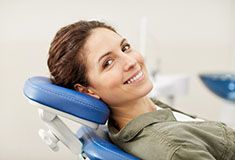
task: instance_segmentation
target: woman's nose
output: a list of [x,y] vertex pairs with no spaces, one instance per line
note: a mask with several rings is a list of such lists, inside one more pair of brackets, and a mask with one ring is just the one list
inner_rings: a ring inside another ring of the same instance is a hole
[[126,56],[123,56],[124,67],[124,71],[128,71],[136,66],[137,62],[137,60],[135,58],[128,55],[124,55]]

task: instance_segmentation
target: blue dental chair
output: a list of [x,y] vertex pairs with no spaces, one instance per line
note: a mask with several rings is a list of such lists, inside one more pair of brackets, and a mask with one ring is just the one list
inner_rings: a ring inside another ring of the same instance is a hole
[[[49,78],[43,77],[33,77],[28,79],[25,83],[23,90],[25,96],[26,96],[30,103],[37,105],[39,109],[39,115],[42,120],[46,123],[49,130],[47,131],[43,130],[39,130],[39,135],[53,151],[58,151],[58,142],[60,141],[70,149],[72,153],[78,156],[78,159],[89,160],[137,160],[139,159],[123,151],[109,141],[105,124],[109,116],[109,110],[105,103],[92,97],[85,94],[80,93],[70,89],[65,88],[52,84]],[[75,135],[63,122],[58,116],[61,116],[82,124],[82,128],[81,126]]]
[[235,74],[227,73],[213,73],[209,74],[200,74],[199,76],[202,81],[207,88],[216,95],[230,102],[235,103]]

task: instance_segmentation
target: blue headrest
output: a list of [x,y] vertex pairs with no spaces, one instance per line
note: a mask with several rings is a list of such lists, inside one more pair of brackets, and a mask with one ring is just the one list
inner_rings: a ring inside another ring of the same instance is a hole
[[49,78],[43,77],[38,77],[33,77],[28,79],[25,83],[23,91],[26,97],[27,97],[32,100],[44,105],[63,112],[70,114],[79,118],[80,118],[100,124],[105,124],[109,116],[109,110],[106,104],[102,102],[102,101],[88,95],[78,92],[74,90],[58,86],[59,85],[52,84],[52,83]]

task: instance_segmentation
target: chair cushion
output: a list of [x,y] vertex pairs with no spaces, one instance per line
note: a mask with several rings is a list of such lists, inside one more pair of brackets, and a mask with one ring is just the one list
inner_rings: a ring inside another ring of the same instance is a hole
[[25,96],[32,100],[41,104],[63,112],[70,114],[79,118],[80,118],[100,124],[105,124],[109,116],[109,110],[106,104],[100,100],[97,99],[88,95],[78,92],[74,90],[62,87],[59,86],[52,83],[49,78],[45,77],[41,77],[37,76],[38,77],[33,77],[28,79],[25,83],[23,91]]
[[130,154],[127,153],[122,150],[113,144],[108,140],[107,131],[104,130],[99,128],[98,130],[95,130],[85,126],[82,126],[77,132],[77,136],[83,144],[82,151],[92,160],[139,160],[139,159]]

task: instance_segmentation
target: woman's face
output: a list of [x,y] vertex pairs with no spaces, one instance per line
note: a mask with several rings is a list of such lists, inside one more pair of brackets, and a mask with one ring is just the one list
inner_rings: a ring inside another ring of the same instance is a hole
[[89,83],[88,89],[90,89],[104,101],[111,106],[119,105],[125,103],[132,101],[144,96],[150,92],[152,88],[152,83],[149,79],[144,60],[140,53],[133,49],[126,39],[122,37],[118,34],[110,30],[103,28],[98,28],[93,30],[86,43],[84,47],[84,51],[87,52],[87,60],[86,64]]

